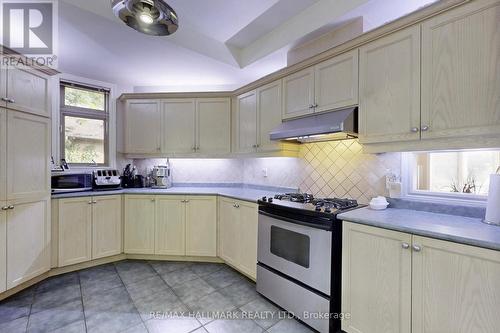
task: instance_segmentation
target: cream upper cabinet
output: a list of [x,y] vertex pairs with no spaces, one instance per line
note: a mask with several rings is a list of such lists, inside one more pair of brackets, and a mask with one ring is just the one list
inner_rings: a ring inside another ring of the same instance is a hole
[[358,104],[358,50],[356,50],[343,54],[321,63],[315,66],[315,103],[316,105],[315,112],[321,112],[349,106],[353,106]]
[[414,26],[392,34],[360,47],[359,63],[360,63],[359,81],[360,143],[400,142],[405,141],[420,140],[420,26]]
[[186,226],[185,207],[185,200],[184,196],[157,196],[156,201],[156,222],[155,235],[156,239],[155,244],[155,254],[162,255],[185,255],[186,250],[185,243],[185,230]]
[[[7,249],[6,244],[7,240],[6,236],[7,230],[7,221],[6,219],[7,215],[7,211],[3,210],[0,210],[0,242],[1,246],[0,247],[0,293],[5,291],[7,286],[6,282],[7,272],[7,255],[6,251]],[[0,206],[3,207],[5,206],[5,202],[0,202]]]
[[58,215],[59,219],[58,228],[58,266],[61,267],[88,261],[92,259],[92,197],[83,197],[81,198],[76,198],[60,199]]
[[219,198],[219,251],[218,255],[225,261],[233,266],[237,266],[238,262],[239,237],[237,237],[239,229],[239,213],[237,210],[235,201],[227,198]]
[[499,331],[500,319],[498,312],[500,305],[500,252],[438,240],[421,237],[413,236],[413,244],[421,249],[413,252],[412,295],[412,333],[419,333],[465,333],[470,332],[495,333]]
[[[0,107],[6,107],[7,105],[7,70],[6,66],[0,66]],[[3,59],[5,58],[0,56],[0,61],[1,61],[5,60]]]
[[160,102],[156,100],[127,100],[125,110],[125,149],[126,153],[135,153],[140,154],[159,153],[161,150],[161,121]]
[[124,222],[124,252],[131,254],[154,254],[155,246],[155,197],[146,195],[126,195],[124,201],[124,211],[125,215]]
[[236,103],[236,132],[237,136],[236,141],[236,151],[241,153],[250,152],[254,152],[257,147],[257,98],[256,91],[254,90],[236,97]]
[[[342,274],[342,312],[351,314],[342,321],[342,330],[348,333],[409,333],[411,329],[411,290],[412,286],[411,275],[412,254],[410,249],[411,243],[411,236],[403,233],[344,222],[343,235]],[[438,330],[433,332],[453,332],[455,331]],[[442,311],[449,311],[450,307],[444,307]],[[443,299],[443,303],[449,300]]]
[[186,255],[191,256],[217,256],[217,207],[216,198],[212,196],[190,196],[186,198]]
[[49,92],[50,88],[50,78],[42,73],[29,69],[8,67],[7,72],[7,107],[12,109],[35,114],[47,117],[50,117],[51,112],[50,103],[50,96]]
[[230,113],[231,107],[229,98],[208,98],[204,99],[196,99],[197,131],[197,143],[196,147],[198,153],[206,154],[213,153],[230,153],[231,149],[231,117]]
[[6,160],[7,152],[7,113],[6,109],[0,108],[0,202],[7,200],[6,189],[7,165],[7,158]]
[[163,137],[162,150],[163,153],[193,153],[196,151],[195,136],[195,124],[196,104],[194,99],[170,99],[162,101],[162,133]]
[[50,192],[50,163],[49,158],[51,154],[50,141],[50,119],[21,112],[8,110],[7,116],[7,200],[14,200],[32,198],[38,198],[47,196]]
[[50,198],[45,200],[29,202],[27,201],[21,203],[11,202],[11,205],[15,207],[7,211],[7,290],[38,276],[50,269],[50,221]]
[[92,197],[92,259],[97,259],[122,253],[122,197],[119,195],[114,195],[110,196]]
[[452,137],[460,137],[472,135],[500,134],[500,4],[497,0],[474,1],[434,17],[422,24],[422,139]]
[[239,268],[245,273],[253,278],[256,278],[257,256],[258,214],[258,208],[256,204],[240,201],[237,204],[237,209],[239,213],[239,217],[240,221],[239,226],[239,239],[238,243],[239,249]]
[[283,110],[282,119],[287,119],[314,113],[314,86],[315,82],[314,73],[315,72],[314,67],[311,67],[290,75],[284,78],[283,79]]
[[280,145],[278,142],[272,141],[270,139],[270,132],[282,123],[282,81],[280,80],[258,88],[256,92],[257,96],[258,134],[258,141],[257,145],[258,151],[266,151],[279,149]]

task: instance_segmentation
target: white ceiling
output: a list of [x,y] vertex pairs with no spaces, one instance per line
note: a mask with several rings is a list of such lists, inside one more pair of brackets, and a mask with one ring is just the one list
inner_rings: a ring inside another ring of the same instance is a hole
[[167,37],[153,37],[136,32],[114,17],[109,0],[60,0],[59,5],[59,70],[66,73],[117,84],[135,91],[175,91],[232,90],[286,66],[286,54],[290,47],[326,27],[334,25],[356,16],[367,16],[366,28],[370,29],[384,22],[394,19],[434,0],[254,0],[250,1],[232,0],[166,0],[178,13],[180,26],[176,33]]

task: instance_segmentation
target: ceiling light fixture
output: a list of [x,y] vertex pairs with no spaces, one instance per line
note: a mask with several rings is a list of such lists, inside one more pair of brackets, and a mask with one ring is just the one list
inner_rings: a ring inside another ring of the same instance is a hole
[[112,0],[111,2],[114,14],[121,20],[130,27],[138,31],[149,35],[158,36],[163,36],[173,34],[178,28],[178,17],[174,10],[162,0]]

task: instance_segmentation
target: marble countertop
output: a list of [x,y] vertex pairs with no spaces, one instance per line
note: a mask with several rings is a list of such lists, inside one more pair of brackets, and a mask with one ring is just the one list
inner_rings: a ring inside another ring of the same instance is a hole
[[[68,198],[90,196],[100,196],[107,195],[128,194],[155,195],[217,195],[251,202],[255,202],[264,196],[273,196],[278,192],[276,189],[263,187],[258,189],[245,187],[210,187],[206,186],[200,187],[190,187],[174,186],[174,187],[167,189],[138,188],[106,191],[90,191],[69,193],[53,194],[52,199]],[[284,192],[283,188],[280,192]]]
[[369,208],[361,208],[341,214],[337,217],[342,220],[372,226],[433,238],[486,248],[496,250],[500,250],[500,226],[493,226],[481,222],[482,219],[441,214],[419,211],[404,209],[397,209],[391,208],[381,211],[376,211]]

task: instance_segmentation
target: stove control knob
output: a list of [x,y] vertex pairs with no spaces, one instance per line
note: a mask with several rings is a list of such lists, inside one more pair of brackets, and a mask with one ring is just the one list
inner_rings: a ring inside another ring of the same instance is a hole
[[268,202],[272,203],[274,201],[272,200],[274,199],[270,198],[269,197]]
[[267,197],[265,196],[263,196],[262,199],[262,201],[266,202],[267,201]]
[[324,211],[326,213],[331,213],[331,211],[330,207],[326,207]]

